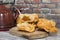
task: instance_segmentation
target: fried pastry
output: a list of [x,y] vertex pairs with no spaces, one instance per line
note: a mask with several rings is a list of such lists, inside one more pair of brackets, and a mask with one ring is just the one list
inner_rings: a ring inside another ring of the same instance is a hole
[[52,20],[49,20],[44,18],[40,18],[37,24],[38,28],[39,28],[43,29],[47,32],[57,33],[57,28],[55,27],[56,23]]
[[19,30],[30,32],[34,32],[35,30],[35,25],[27,23],[28,22],[24,22],[24,23],[17,24],[18,31]]
[[19,18],[21,17],[18,17],[16,21],[17,24],[21,23],[25,22]]
[[[37,22],[38,20],[38,15],[36,14],[20,14],[18,17],[16,22],[18,23],[23,22]],[[21,20],[22,20],[22,21],[21,22]]]

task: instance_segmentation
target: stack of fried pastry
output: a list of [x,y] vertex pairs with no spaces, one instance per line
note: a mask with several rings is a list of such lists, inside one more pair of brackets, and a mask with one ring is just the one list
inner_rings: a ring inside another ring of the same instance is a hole
[[46,30],[44,31],[51,33],[49,32],[56,33],[57,33],[58,30],[57,29],[55,26],[56,26],[56,24],[53,20],[49,20],[44,18],[40,18],[39,19],[38,14],[20,14],[17,19],[16,21],[18,30],[29,32],[33,32],[37,29],[35,28]]

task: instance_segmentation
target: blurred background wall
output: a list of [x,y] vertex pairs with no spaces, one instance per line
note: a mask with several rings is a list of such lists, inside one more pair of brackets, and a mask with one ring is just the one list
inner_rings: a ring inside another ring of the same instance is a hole
[[[9,0],[9,3],[12,2],[13,4],[13,1],[14,1],[17,8],[21,10],[22,10],[21,13],[35,13],[39,14],[40,17],[43,17],[49,19],[54,19],[52,20],[56,21],[57,25],[57,27],[60,27],[60,0],[13,0]],[[8,2],[7,0],[3,0],[3,3],[4,2]],[[2,0],[0,0],[0,4],[2,1]],[[6,6],[9,7],[9,5]],[[20,8],[21,8],[22,9],[20,9]]]

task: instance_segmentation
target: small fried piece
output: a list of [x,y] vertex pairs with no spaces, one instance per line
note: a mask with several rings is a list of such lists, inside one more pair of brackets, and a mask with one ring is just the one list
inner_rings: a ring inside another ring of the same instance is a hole
[[40,18],[37,24],[38,28],[39,28],[43,29],[48,32],[57,33],[57,28],[55,27],[56,23],[52,20],[44,19],[46,18]]
[[[17,21],[20,19],[21,20],[24,22],[37,22],[38,20],[38,15],[36,14],[20,14],[17,19]],[[16,22],[18,23],[20,22],[18,22]]]
[[17,24],[18,31],[19,30],[30,32],[34,32],[35,30],[35,25],[27,23],[28,22],[24,22],[24,23]]
[[16,20],[16,22],[17,24],[25,22],[19,18],[21,17],[18,17]]

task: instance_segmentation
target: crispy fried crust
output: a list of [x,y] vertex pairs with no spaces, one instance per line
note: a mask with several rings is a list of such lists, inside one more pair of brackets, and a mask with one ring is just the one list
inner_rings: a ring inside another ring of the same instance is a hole
[[18,30],[20,30],[29,32],[33,32],[37,29],[35,28],[43,29],[47,32],[50,32],[57,33],[57,28],[55,27],[56,23],[52,20],[50,20],[43,18],[38,18],[38,15],[36,14],[20,14],[17,19],[16,21]]
[[52,20],[49,20],[44,18],[40,18],[37,24],[38,28],[44,29],[45,31],[50,32],[57,33],[57,28],[55,27],[56,23]]
[[19,15],[16,21],[17,23],[24,22],[37,22],[38,20],[38,15],[36,14],[22,14],[20,15]]
[[25,22],[19,18],[21,17],[18,17],[16,21],[17,24],[21,23]]
[[35,25],[27,23],[28,22],[23,22],[25,23],[17,24],[18,31],[19,30],[30,32],[34,32],[35,30]]

